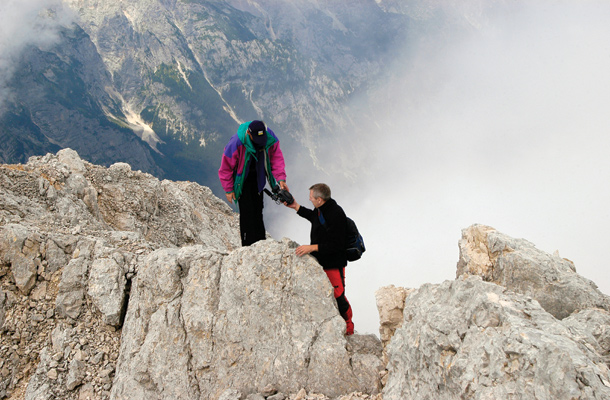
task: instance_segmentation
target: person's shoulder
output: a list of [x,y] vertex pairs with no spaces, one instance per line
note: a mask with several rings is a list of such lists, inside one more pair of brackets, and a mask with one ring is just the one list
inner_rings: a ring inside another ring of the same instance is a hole
[[239,136],[237,133],[233,135],[229,138],[228,144],[229,143],[231,143],[239,145],[243,145],[243,141]]
[[243,146],[243,143],[238,134],[234,134],[229,140],[227,145],[226,148],[228,151],[232,152],[236,151],[239,147]]
[[345,213],[342,207],[332,198],[331,198],[326,202],[329,203],[330,208],[331,208],[337,212],[337,213],[345,215]]
[[275,153],[276,150],[280,149],[279,143],[280,143],[279,139],[278,138],[272,130],[268,127],[267,126],[268,141],[267,139],[266,149]]
[[327,200],[327,203],[333,207],[336,207],[341,208],[341,207],[334,198],[333,199],[332,197]]

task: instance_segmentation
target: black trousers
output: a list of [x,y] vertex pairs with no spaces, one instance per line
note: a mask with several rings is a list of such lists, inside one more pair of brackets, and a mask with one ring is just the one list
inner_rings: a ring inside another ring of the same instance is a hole
[[266,238],[266,232],[263,219],[263,193],[258,191],[256,172],[250,171],[244,182],[242,194],[238,200],[240,215],[240,229],[242,246],[247,246],[256,242]]

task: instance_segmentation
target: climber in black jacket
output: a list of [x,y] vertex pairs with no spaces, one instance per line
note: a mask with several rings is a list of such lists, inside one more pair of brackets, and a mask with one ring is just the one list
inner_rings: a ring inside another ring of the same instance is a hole
[[301,206],[295,201],[289,205],[285,203],[287,207],[296,210],[298,215],[310,221],[312,225],[310,236],[311,244],[299,246],[295,251],[298,256],[309,254],[315,257],[323,268],[334,288],[334,294],[341,316],[346,320],[346,335],[354,334],[354,326],[352,320],[352,309],[345,295],[345,268],[347,264],[346,251],[346,239],[347,217],[343,210],[331,196],[331,191],[327,184],[319,183],[310,187],[310,194],[309,199],[314,206],[314,210]]

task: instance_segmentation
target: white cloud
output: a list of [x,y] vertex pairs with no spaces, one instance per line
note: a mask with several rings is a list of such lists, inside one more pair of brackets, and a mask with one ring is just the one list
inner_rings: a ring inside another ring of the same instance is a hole
[[29,46],[35,46],[44,48],[59,42],[58,32],[60,27],[67,25],[71,22],[72,14],[64,7],[62,0],[1,0],[0,5],[0,110],[5,100],[10,97],[10,91],[7,86],[17,66],[23,50]]
[[[378,318],[373,292],[383,285],[414,287],[455,278],[460,231],[474,223],[488,224],[506,234],[527,239],[541,249],[573,260],[579,273],[597,283],[604,293],[610,294],[610,274],[605,257],[610,223],[610,156],[610,73],[610,4],[606,2],[572,2],[513,2],[511,12],[490,14],[478,29],[464,35],[419,36],[411,39],[406,58],[397,60],[393,78],[372,96],[377,124],[382,127],[381,135],[371,135],[370,129],[345,139],[366,142],[364,156],[375,161],[362,163],[356,184],[335,176],[300,175],[290,188],[305,205],[308,185],[321,180],[330,183],[334,196],[360,227],[368,249],[363,259],[347,267],[347,296],[353,308],[357,331],[377,334]],[[289,236],[308,243],[309,226],[287,212],[272,221],[274,236]]]

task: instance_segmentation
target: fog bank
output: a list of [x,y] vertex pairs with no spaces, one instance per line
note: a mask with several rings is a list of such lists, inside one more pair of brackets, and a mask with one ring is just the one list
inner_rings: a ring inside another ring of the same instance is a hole
[[[604,293],[610,294],[610,275],[604,255],[609,239],[610,161],[607,155],[610,144],[610,75],[610,3],[568,2],[510,3],[509,12],[486,11],[469,29],[443,32],[443,25],[408,38],[385,82],[380,82],[377,91],[368,94],[372,118],[362,122],[363,130],[345,135],[344,140],[361,142],[365,148],[352,160],[358,178],[352,182],[340,174],[331,175],[315,172],[303,174],[300,166],[288,164],[291,190],[303,205],[307,205],[307,187],[318,181],[330,183],[334,197],[358,224],[368,249],[361,261],[347,265],[347,296],[353,305],[356,330],[362,333],[377,333],[378,318],[373,291],[382,286],[392,284],[411,288],[455,278],[460,230],[474,223],[487,224],[510,236],[527,239],[546,252],[558,252],[575,263],[578,273],[596,282]],[[289,236],[308,244],[309,224],[287,209],[274,208],[268,228],[274,237]],[[268,201],[266,208],[278,207]]]

